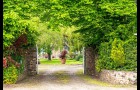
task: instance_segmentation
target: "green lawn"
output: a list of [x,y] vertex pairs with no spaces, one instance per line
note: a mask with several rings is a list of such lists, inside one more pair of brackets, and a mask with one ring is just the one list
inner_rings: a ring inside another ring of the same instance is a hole
[[[61,64],[61,63],[60,59],[53,59],[50,61],[47,59],[42,58],[41,60],[40,58],[40,64]],[[67,62],[64,64],[82,64],[84,62],[82,60],[78,61],[71,59],[70,61],[69,59],[65,61]]]

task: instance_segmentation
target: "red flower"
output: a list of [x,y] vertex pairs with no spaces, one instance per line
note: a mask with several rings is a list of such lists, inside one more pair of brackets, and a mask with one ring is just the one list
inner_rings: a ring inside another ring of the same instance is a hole
[[7,66],[7,62],[6,58],[3,58],[3,67],[6,68]]

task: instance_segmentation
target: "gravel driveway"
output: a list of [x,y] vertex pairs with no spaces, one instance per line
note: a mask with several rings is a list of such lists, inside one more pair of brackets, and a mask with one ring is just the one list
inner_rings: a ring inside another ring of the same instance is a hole
[[[82,70],[83,68],[83,66],[81,65],[39,65],[39,75],[34,76],[32,77],[28,77],[23,80],[19,82],[16,83],[18,84],[3,85],[3,90],[137,90],[137,86],[125,87],[112,87],[104,86],[93,84],[91,84],[87,82],[83,79],[77,75],[77,72]],[[82,76],[82,73],[81,74]]]

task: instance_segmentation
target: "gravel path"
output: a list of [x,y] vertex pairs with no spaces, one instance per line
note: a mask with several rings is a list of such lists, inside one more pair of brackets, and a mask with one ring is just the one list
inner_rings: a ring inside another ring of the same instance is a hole
[[91,84],[87,82],[76,74],[76,72],[82,70],[83,68],[83,66],[81,65],[39,65],[39,75],[34,76],[32,77],[28,77],[25,79],[19,82],[16,83],[18,84],[3,85],[3,90],[137,90],[137,86],[127,87],[108,87],[92,84]]

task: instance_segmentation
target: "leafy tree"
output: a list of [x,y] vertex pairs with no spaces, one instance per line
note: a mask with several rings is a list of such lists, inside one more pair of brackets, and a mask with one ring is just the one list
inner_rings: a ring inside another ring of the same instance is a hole
[[[49,2],[54,4],[55,5],[52,5],[50,9],[55,16],[55,20],[60,19],[58,20],[59,24],[68,25],[72,25],[72,24],[80,28],[75,32],[80,32],[83,39],[82,41],[85,43],[85,46],[99,46],[101,42],[106,41],[114,40],[114,38],[120,38],[121,40],[125,40],[129,38],[127,34],[131,35],[133,34],[129,32],[136,32],[136,5],[134,1],[135,0],[117,0],[113,1],[109,0],[105,1],[101,0],[91,0],[93,1],[87,0],[80,0],[76,1],[70,0],[54,0],[51,2],[51,1]],[[128,7],[132,7],[131,9]]]
[[30,4],[26,4],[30,2],[29,1],[9,0],[4,0],[3,2],[4,6],[3,13],[4,11],[3,26],[3,36],[4,40],[3,41],[3,45],[4,49],[10,46],[16,39],[23,34],[26,34],[28,39],[28,44],[35,44],[37,38],[35,37],[37,36],[39,32],[37,30],[38,25],[40,21],[40,19],[36,16],[35,16],[34,12],[35,14],[34,10],[36,10],[37,3],[35,1],[31,1]]
[[69,49],[69,53],[70,52],[80,51],[83,45],[81,41],[80,34],[78,33],[73,33],[77,28],[75,26],[67,27],[69,26],[66,27],[62,26],[64,27],[60,27],[60,32],[62,36],[65,36],[62,38],[66,39],[65,45],[67,45]]
[[[69,45],[72,46],[74,45],[72,42],[76,42],[79,40],[74,40],[74,38],[78,38],[80,36],[80,41],[84,42],[84,46],[90,46],[95,47],[96,50],[100,49],[101,44],[104,43],[112,43],[115,38],[125,41],[129,40],[134,33],[136,33],[137,29],[137,18],[136,20],[137,15],[136,4],[134,0],[46,0],[48,1],[42,0],[26,0],[22,1],[16,0],[5,0],[3,1],[4,5],[4,10],[3,8],[4,14],[3,25],[4,29],[3,36],[4,37],[3,46],[5,48],[10,46],[20,35],[24,33],[27,35],[29,44],[35,44],[38,35],[39,29],[42,33],[49,33],[49,30],[60,30],[62,29],[58,27],[71,27],[73,24],[76,28],[77,30],[73,32],[77,33],[80,33],[80,35],[76,35],[71,34],[72,29],[68,30],[64,30],[70,33],[67,33],[69,39]],[[40,36],[40,43],[38,43],[39,47],[46,47],[47,45],[45,46],[41,46],[46,44],[47,42],[44,38],[48,37],[49,39],[49,35],[45,35]],[[39,28],[38,28],[41,23],[45,24],[47,26],[45,30],[43,31]],[[78,43],[77,46],[75,45],[75,51],[78,46]],[[42,42],[46,42],[45,44]]]
[[42,28],[42,32],[38,39],[37,44],[39,48],[39,52],[41,49],[44,49],[42,50],[48,54],[48,60],[52,60],[51,59],[52,50],[59,50],[57,49],[64,47],[62,46],[63,44],[63,40],[62,42],[63,37],[62,37],[60,32],[58,31],[46,30],[46,28],[44,28],[44,31]]

